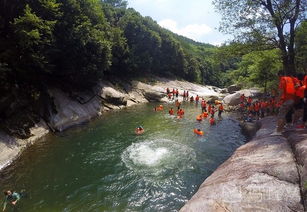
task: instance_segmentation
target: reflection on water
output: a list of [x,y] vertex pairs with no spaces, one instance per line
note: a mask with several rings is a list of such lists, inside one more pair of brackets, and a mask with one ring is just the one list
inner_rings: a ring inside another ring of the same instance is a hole
[[[225,113],[223,120],[219,120],[217,125],[210,127],[207,120],[200,123],[194,119],[200,112],[200,108],[191,103],[184,103],[185,115],[182,120],[168,115],[167,111],[157,112],[152,111],[153,104],[140,105],[119,111],[104,114],[103,117],[84,125],[69,130],[57,135],[50,135],[26,150],[17,162],[2,172],[0,184],[1,189],[11,188],[17,190],[26,189],[30,195],[28,199],[21,200],[18,206],[20,211],[26,212],[63,211],[178,211],[195,192],[204,179],[212,173],[245,139],[237,122],[229,119]],[[145,128],[145,133],[139,137],[134,134],[134,128],[140,125]],[[193,128],[200,128],[205,132],[205,136],[198,136],[193,133]],[[168,110],[171,105],[166,104],[164,108]]]

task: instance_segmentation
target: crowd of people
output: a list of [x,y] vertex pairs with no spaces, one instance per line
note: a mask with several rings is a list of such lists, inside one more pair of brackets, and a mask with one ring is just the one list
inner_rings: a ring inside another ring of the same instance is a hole
[[281,135],[286,125],[289,128],[307,128],[306,122],[307,120],[307,100],[306,102],[307,92],[306,88],[307,84],[307,75],[302,74],[298,74],[295,76],[290,76],[284,75],[280,71],[278,75],[279,78],[278,93],[276,96],[276,91],[273,90],[270,94],[258,99],[254,99],[251,97],[246,97],[243,93],[240,97],[240,101],[239,110],[243,116],[243,120],[250,122],[263,118],[264,116],[277,115],[277,126],[275,130],[271,135]]
[[[221,102],[219,101],[209,102],[204,99],[205,98],[200,98],[197,94],[194,98],[194,96],[189,96],[189,91],[184,90],[182,94],[181,95],[179,94],[179,90],[174,88],[171,90],[168,88],[166,88],[166,95],[168,96],[169,100],[174,100],[174,106],[171,107],[168,112],[170,116],[176,116],[178,120],[179,119],[181,119],[185,116],[185,111],[182,107],[182,103],[183,102],[179,101],[179,96],[183,96],[182,97],[182,101],[188,101],[192,103],[197,105],[200,104],[201,111],[200,112],[196,117],[196,121],[198,122],[202,122],[204,120],[208,118],[208,121],[210,125],[214,125],[216,124],[215,115],[217,113],[219,118],[221,117],[224,110],[224,108]],[[154,107],[154,111],[163,111],[164,108],[162,104],[158,106]],[[198,135],[204,135],[203,131],[199,129],[193,129],[194,133]],[[137,133],[137,127],[136,130],[136,134],[138,135],[143,134],[144,130],[143,128],[142,133]]]
[[[242,94],[240,98],[239,110],[243,120],[248,122],[252,122],[260,119],[266,116],[277,115],[277,126],[275,132],[271,135],[281,135],[281,134],[286,124],[287,127],[307,128],[307,82],[307,75],[299,74],[296,76],[287,76],[280,72],[279,73],[279,82],[278,91],[272,90],[270,94],[266,94],[262,97],[256,98]],[[224,110],[224,106],[220,101],[208,102],[196,94],[195,98],[192,94],[190,97],[189,91],[184,90],[181,95],[183,101],[189,101],[196,104],[200,103],[201,113],[196,116],[196,121],[200,122],[208,118],[210,126],[216,123],[215,116],[216,112],[220,118]],[[166,87],[166,93],[170,101],[171,100],[175,100],[175,106],[169,109],[169,115],[173,116],[177,115],[177,118],[180,119],[184,117],[185,112],[181,105],[182,102],[179,101],[179,90],[174,88],[172,90]],[[163,111],[163,105],[154,108],[157,111]],[[199,135],[203,134],[197,129],[193,131]],[[176,108],[177,111],[173,110]]]

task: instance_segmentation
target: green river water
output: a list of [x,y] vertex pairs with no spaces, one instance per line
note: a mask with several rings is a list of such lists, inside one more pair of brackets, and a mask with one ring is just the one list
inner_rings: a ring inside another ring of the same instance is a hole
[[[236,148],[244,143],[245,139],[237,122],[231,119],[228,114],[223,114],[223,119],[218,121],[217,125],[210,127],[207,120],[199,124],[195,119],[201,108],[189,103],[184,103],[185,117],[180,120],[168,115],[167,112],[171,105],[165,104],[165,109],[162,113],[153,111],[154,104],[139,105],[118,111],[106,113],[100,118],[83,125],[75,127],[57,135],[50,135],[39,141],[27,149],[18,160],[1,172],[0,189],[26,189],[28,197],[22,199],[14,210],[10,207],[8,211],[33,212],[88,211],[178,211],[184,204],[195,193],[202,182],[224,161],[231,155]],[[145,134],[138,136],[134,135],[134,128],[140,125],[145,128]],[[193,128],[201,128],[206,134],[201,137],[193,134]]]

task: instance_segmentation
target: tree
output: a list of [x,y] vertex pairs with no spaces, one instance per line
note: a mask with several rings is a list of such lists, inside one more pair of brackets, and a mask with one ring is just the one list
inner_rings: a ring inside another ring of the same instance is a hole
[[124,0],[102,0],[102,2],[109,4],[114,7],[119,8],[127,8],[128,2]]
[[233,1],[225,0],[218,0],[213,3],[218,11],[220,11],[223,17],[220,29],[225,32],[231,33],[235,35],[237,39],[243,42],[251,42],[266,49],[280,48],[281,52],[281,56],[283,64],[283,68],[286,74],[295,74],[295,57],[294,42],[297,28],[304,19],[306,19],[306,11],[307,1],[299,0],[237,0]]
[[256,51],[247,54],[242,57],[242,61],[238,65],[238,69],[231,72],[230,75],[233,79],[238,79],[235,82],[247,87],[255,85],[262,87],[266,91],[268,87],[272,87],[273,83],[269,82],[276,82],[276,76],[277,72],[281,69],[282,65],[280,58],[280,52],[279,48],[274,50]]
[[300,26],[297,32],[297,35],[295,40],[296,62],[296,66],[299,72],[302,72],[307,73],[307,32],[307,21],[304,21]]

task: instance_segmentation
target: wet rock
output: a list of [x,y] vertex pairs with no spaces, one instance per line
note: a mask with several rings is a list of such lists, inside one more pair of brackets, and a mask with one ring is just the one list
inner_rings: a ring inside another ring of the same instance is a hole
[[287,133],[286,134],[287,137],[291,145],[298,165],[298,169],[300,178],[300,184],[304,201],[305,207],[306,210],[307,208],[307,130],[296,132],[298,131],[291,131]]
[[196,194],[192,197],[180,211],[183,212],[188,211],[190,212],[207,211],[290,211],[304,212],[304,208],[301,200],[300,183],[300,178],[297,169],[296,159],[286,138],[282,136],[270,136],[273,130],[272,126],[272,118],[261,120],[262,124],[262,129],[267,126],[271,126],[265,131],[248,143],[238,148],[233,155],[208,177],[200,187]]
[[50,94],[54,99],[54,105],[55,103],[57,113],[53,113],[50,118],[49,124],[53,129],[58,131],[62,131],[72,126],[88,121],[94,117],[98,116],[102,108],[101,99],[97,96],[92,97],[88,97],[89,100],[82,104],[74,99],[73,99],[66,93],[60,90],[56,89],[50,89]]
[[108,103],[119,106],[120,105],[126,105],[127,103],[127,99],[128,99],[126,95],[118,91],[111,87],[103,87],[101,91],[101,92],[100,96]]
[[229,105],[232,106],[238,105],[240,102],[240,97],[241,95],[238,91],[237,93],[226,95],[228,96],[224,97],[223,101],[224,103]]
[[243,93],[246,97],[250,97],[254,98],[258,97],[262,95],[261,91],[258,89],[254,88],[252,89],[247,89],[241,90],[229,95],[225,96],[223,100],[225,104],[229,104],[230,106],[234,106],[239,104],[240,102],[240,97]]
[[260,129],[261,125],[261,122],[257,121],[253,121],[255,122],[241,122],[240,125],[242,129],[243,134],[248,138],[248,140],[254,137],[259,129]]
[[228,93],[232,93],[230,94],[237,92],[235,91],[239,91],[241,88],[239,85],[235,84],[234,85],[230,85],[227,89]]

